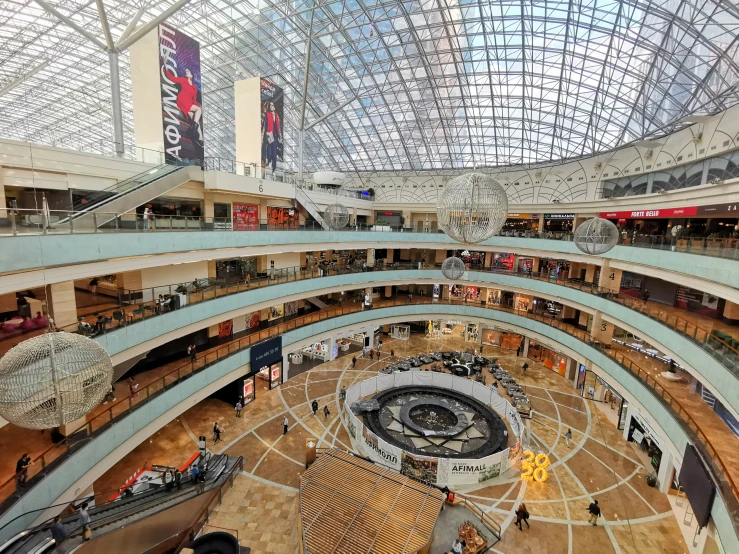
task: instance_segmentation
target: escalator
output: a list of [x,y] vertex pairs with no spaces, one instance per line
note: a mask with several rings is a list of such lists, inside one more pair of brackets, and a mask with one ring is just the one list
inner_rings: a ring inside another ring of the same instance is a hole
[[89,192],[66,208],[66,211],[75,212],[70,216],[66,216],[53,225],[69,226],[76,230],[91,229],[101,226],[113,220],[118,215],[133,211],[138,207],[191,180],[202,180],[202,173],[199,167],[163,164],[120,182],[104,190]]
[[308,216],[312,217],[325,230],[329,229],[328,225],[325,221],[322,213],[316,204],[311,199],[308,195],[305,190],[297,186],[295,188],[295,198],[298,210],[308,219]]
[[[87,509],[91,520],[92,540],[84,541],[82,535],[83,529],[78,513],[61,518],[68,538],[62,543],[65,552],[143,552],[160,543],[163,533],[168,537],[181,532],[189,525],[192,518],[206,507],[223,486],[243,465],[243,459],[220,455],[209,459],[204,482],[195,482],[183,474],[181,491],[174,487],[168,492],[164,486],[153,487],[129,497],[120,497],[115,500]],[[0,554],[40,554],[54,552],[56,546],[50,531],[53,519],[19,533],[0,546]]]

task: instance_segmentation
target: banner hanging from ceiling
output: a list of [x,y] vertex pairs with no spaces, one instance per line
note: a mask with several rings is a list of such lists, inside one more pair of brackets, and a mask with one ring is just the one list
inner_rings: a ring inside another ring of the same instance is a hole
[[266,78],[261,78],[260,82],[262,123],[261,127],[262,133],[262,166],[268,170],[274,172],[278,169],[282,169],[282,165],[284,161],[283,152],[283,122],[284,94],[283,89]]
[[159,24],[159,47],[160,81],[165,159],[167,163],[180,163],[184,161],[201,166],[204,158],[204,145],[202,107],[202,93],[200,51],[199,43],[190,37],[165,24]]

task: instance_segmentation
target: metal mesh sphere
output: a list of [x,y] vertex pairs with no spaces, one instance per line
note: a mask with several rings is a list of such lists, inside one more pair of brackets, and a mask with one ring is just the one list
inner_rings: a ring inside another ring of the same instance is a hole
[[451,280],[455,280],[461,278],[466,269],[464,262],[459,257],[449,257],[442,262],[442,272],[445,277]]
[[449,181],[437,203],[438,224],[449,236],[460,242],[474,244],[482,242],[499,233],[506,220],[508,207],[507,194],[501,185],[490,175],[478,173],[469,173]]
[[346,227],[349,222],[349,210],[343,205],[337,203],[328,206],[325,210],[323,216],[327,224],[333,229],[340,229]]
[[103,398],[109,389],[113,374],[113,366],[106,350],[94,341],[81,335],[59,332],[44,334],[22,342],[8,352],[0,361],[0,415],[13,424],[29,429],[48,429],[76,421],[91,411]]
[[615,224],[606,219],[594,218],[586,221],[576,228],[574,235],[574,241],[579,250],[587,254],[594,255],[601,255],[609,251],[618,243],[619,237],[619,231]]

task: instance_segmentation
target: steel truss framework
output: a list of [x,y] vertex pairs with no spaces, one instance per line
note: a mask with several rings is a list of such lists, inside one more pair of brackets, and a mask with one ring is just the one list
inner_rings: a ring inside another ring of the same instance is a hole
[[[727,0],[314,0],[191,0],[168,21],[201,42],[207,155],[234,159],[233,81],[256,75],[268,76],[286,89],[286,167],[297,169],[297,140],[311,11],[315,11],[307,98],[306,126],[346,103],[344,107],[307,130],[304,144],[307,169],[328,168],[355,171],[415,171],[526,164],[583,156],[669,132],[685,124],[685,116],[717,112],[739,102],[739,9]],[[105,153],[113,152],[109,57],[99,46],[133,31],[132,22],[146,23],[174,4],[173,0],[103,0],[110,36],[101,22],[98,0],[47,0],[52,7],[100,42],[96,45],[33,0],[0,1],[0,136]],[[134,143],[129,60],[126,52],[120,56],[125,142],[129,148]]]

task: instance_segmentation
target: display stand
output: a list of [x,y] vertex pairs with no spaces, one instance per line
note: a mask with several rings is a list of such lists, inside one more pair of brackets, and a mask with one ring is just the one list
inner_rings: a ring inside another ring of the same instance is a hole
[[409,340],[410,336],[410,326],[406,325],[391,325],[391,331],[390,336],[395,339],[400,340]]

